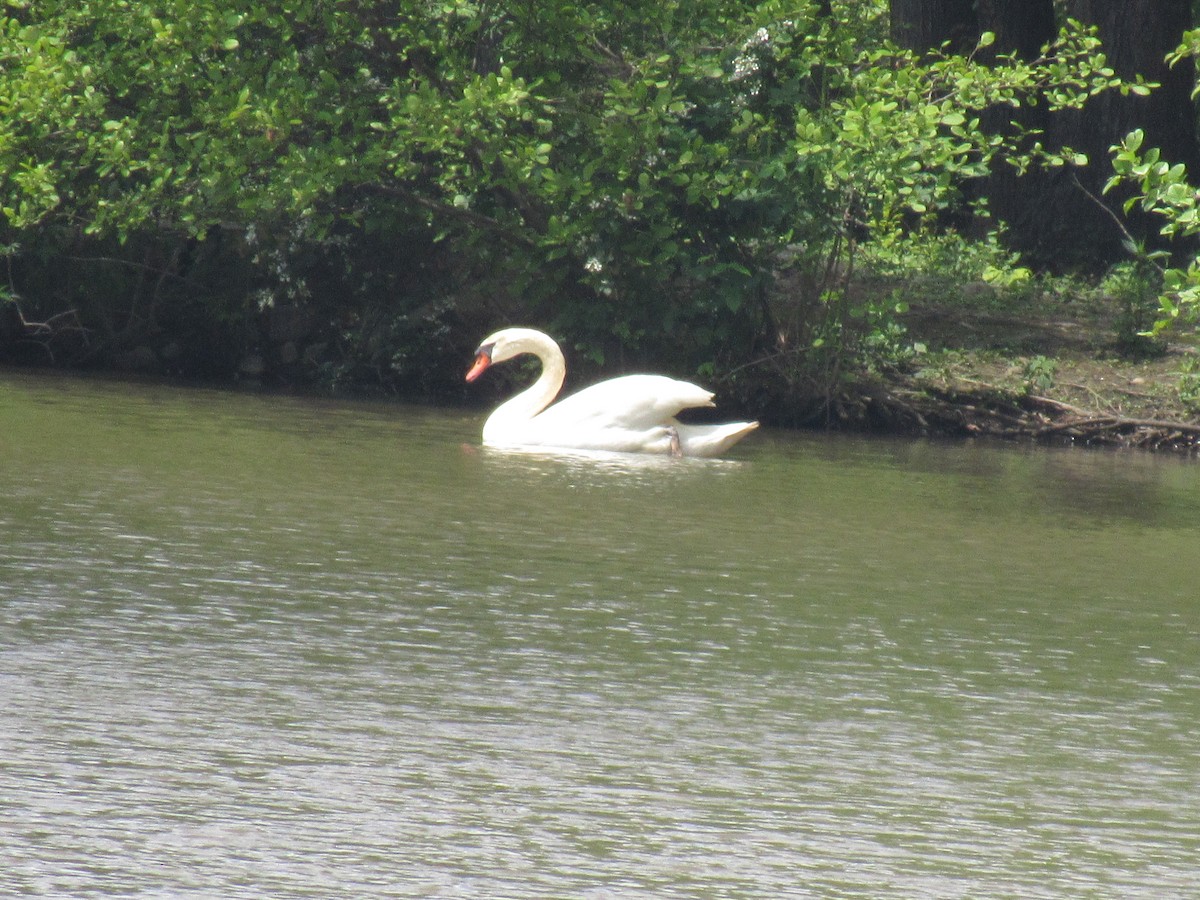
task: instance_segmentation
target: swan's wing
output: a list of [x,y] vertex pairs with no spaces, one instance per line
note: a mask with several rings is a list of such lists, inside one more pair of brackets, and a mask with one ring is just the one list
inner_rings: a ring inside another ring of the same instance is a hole
[[673,424],[673,417],[685,408],[712,406],[712,393],[694,384],[657,375],[629,375],[608,380],[586,388],[554,404],[535,418],[543,424],[556,428],[577,428],[587,431],[610,429],[625,431],[636,431]]

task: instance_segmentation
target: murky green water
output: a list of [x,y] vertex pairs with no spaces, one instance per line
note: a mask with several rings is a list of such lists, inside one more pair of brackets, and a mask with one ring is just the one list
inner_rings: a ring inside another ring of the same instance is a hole
[[480,415],[0,374],[0,895],[287,897],[1196,897],[1200,863],[1200,464],[1142,455],[755,435],[729,461],[553,459],[479,451]]

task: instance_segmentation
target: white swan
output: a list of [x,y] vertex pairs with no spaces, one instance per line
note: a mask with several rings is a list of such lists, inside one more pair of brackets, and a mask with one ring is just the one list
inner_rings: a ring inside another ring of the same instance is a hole
[[712,393],[696,385],[662,376],[641,374],[613,378],[580,391],[550,406],[562,386],[566,370],[564,357],[557,343],[545,334],[529,328],[507,328],[490,335],[481,342],[466,380],[472,383],[491,365],[527,353],[535,354],[543,365],[536,383],[501,405],[490,415],[483,428],[483,444],[498,447],[546,447],[566,449],[658,453],[692,456],[717,456],[759,426],[757,422],[741,422],[713,425],[680,424],[674,417],[685,408],[713,406]]

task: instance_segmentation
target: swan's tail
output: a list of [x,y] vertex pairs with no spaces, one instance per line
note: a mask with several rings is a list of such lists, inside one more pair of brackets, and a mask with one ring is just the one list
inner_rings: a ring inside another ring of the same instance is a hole
[[720,455],[758,427],[759,422],[736,422],[714,425],[694,425],[680,424],[676,426],[682,455],[687,456],[709,457]]

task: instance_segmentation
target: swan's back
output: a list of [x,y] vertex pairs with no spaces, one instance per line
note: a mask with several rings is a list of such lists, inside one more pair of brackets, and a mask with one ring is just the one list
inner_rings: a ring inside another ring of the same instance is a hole
[[713,406],[712,393],[694,384],[660,375],[635,374],[614,378],[583,389],[555,403],[535,418],[556,427],[578,427],[582,429],[611,428],[626,430],[642,430],[671,423],[682,409]]

